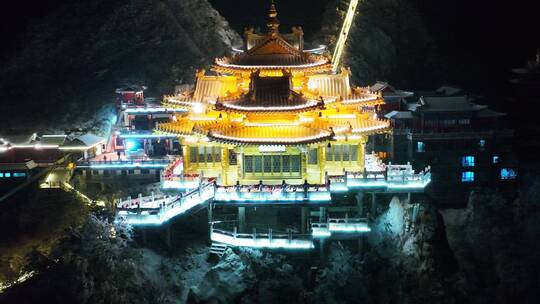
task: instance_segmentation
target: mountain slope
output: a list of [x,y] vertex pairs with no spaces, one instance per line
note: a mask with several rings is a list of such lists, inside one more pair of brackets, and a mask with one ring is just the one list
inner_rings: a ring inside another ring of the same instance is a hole
[[13,58],[0,68],[0,88],[3,93],[0,98],[7,115],[13,118],[2,123],[0,129],[13,128],[24,128],[29,122],[53,124],[55,119],[64,112],[77,112],[94,111],[99,105],[110,100],[114,88],[120,84],[133,82],[148,85],[153,93],[158,95],[171,91],[176,83],[192,81],[195,69],[205,66],[215,57],[224,55],[241,38],[228,25],[227,21],[205,0],[84,0],[67,2],[43,19],[33,22],[19,56]]
[[[441,61],[436,48],[426,29],[417,7],[409,0],[365,0],[360,2],[351,28],[344,58],[344,65],[351,67],[354,80],[360,85],[370,85],[379,80],[388,81],[399,87],[415,89],[439,85],[444,78],[445,68]],[[324,15],[323,26],[318,36],[319,42],[329,45],[329,49],[333,51],[350,1],[342,0],[330,0]]]

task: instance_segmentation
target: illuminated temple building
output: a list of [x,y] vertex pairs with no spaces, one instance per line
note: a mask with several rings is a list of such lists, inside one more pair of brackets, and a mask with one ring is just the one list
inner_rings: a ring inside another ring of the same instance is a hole
[[197,71],[195,86],[164,98],[161,106],[153,108],[125,108],[124,115],[128,125],[138,116],[156,117],[154,133],[123,133],[119,135],[126,147],[158,142],[178,156],[160,172],[161,188],[172,197],[156,199],[153,194],[147,198],[129,199],[118,204],[118,215],[133,225],[159,225],[202,204],[207,206],[211,239],[214,244],[268,248],[313,248],[315,239],[344,235],[355,238],[370,230],[366,218],[367,208],[363,208],[364,194],[370,194],[373,211],[376,193],[406,194],[409,199],[412,192],[422,192],[431,180],[429,169],[415,173],[411,165],[384,164],[372,151],[365,152],[370,136],[393,132],[389,121],[378,118],[378,110],[384,103],[383,95],[366,88],[351,86],[349,69],[341,68],[338,72],[329,55],[321,54],[321,49],[305,50],[301,27],[293,27],[291,34],[280,34],[276,8],[271,5],[266,33],[260,34],[251,29],[245,31],[245,48],[234,50],[233,56],[216,59],[209,72]]
[[242,51],[238,50],[232,57],[218,58],[212,68],[215,75],[208,75],[204,70],[197,73],[196,85],[193,91],[165,97],[164,106],[171,108],[184,108],[188,111],[187,115],[177,115],[172,122],[158,124],[156,132],[176,134],[182,138],[184,175],[191,176],[217,177],[221,185],[250,184],[262,182],[266,184],[295,183],[324,184],[326,176],[341,175],[346,171],[364,171],[364,148],[369,134],[389,132],[389,122],[376,119],[375,108],[384,103],[381,95],[372,93],[366,88],[352,87],[349,80],[350,72],[343,68],[340,73],[332,73],[331,59],[327,56],[314,54],[304,50],[303,33],[301,28],[294,27],[291,34],[280,35],[276,11],[273,5],[269,15],[267,34],[256,34],[252,29],[245,31],[246,49]]

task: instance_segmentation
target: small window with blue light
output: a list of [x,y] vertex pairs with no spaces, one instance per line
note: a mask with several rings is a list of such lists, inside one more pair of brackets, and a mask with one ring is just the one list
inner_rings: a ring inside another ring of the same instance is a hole
[[465,167],[474,167],[475,165],[475,157],[473,156],[463,156],[462,159],[462,166]]
[[7,178],[11,177],[11,173],[7,172],[3,174],[5,175],[4,176]]
[[26,173],[16,172],[18,173],[13,173],[13,177],[26,177]]
[[499,156],[493,156],[492,159],[492,163],[494,164],[498,164],[499,162]]
[[501,180],[513,180],[517,178],[517,172],[515,169],[507,168],[502,168],[500,171],[500,176]]
[[418,141],[417,143],[417,147],[416,151],[419,152],[425,152],[425,146],[424,142]]
[[467,172],[462,172],[461,182],[474,182],[474,172],[470,171],[465,171]]
[[486,145],[486,140],[482,139],[481,141],[480,139],[478,145],[480,150],[484,150]]
[[0,178],[3,178],[4,177],[4,173],[2,172],[0,172]]

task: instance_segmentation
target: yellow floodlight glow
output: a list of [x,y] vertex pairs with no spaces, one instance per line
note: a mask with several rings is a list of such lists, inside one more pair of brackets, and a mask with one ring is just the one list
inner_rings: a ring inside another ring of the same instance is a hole
[[197,114],[201,114],[204,113],[204,107],[202,103],[195,103],[192,108],[193,112],[193,113]]
[[336,46],[333,56],[333,72],[337,72],[341,62],[341,58],[345,49],[346,42],[348,38],[349,32],[352,25],[357,6],[358,6],[359,0],[351,0],[348,11],[343,24]]

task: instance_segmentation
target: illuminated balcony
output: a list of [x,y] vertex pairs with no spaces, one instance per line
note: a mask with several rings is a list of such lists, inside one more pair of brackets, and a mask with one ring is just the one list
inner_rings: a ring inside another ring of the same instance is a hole
[[121,131],[119,135],[120,138],[129,139],[159,139],[172,138],[176,138],[179,136],[178,135],[161,132],[159,133],[154,133],[150,131]]
[[148,160],[131,160],[109,161],[77,161],[77,168],[103,169],[158,169],[165,168],[170,163],[170,159],[150,159]]
[[201,186],[200,188],[184,195],[178,196],[167,196],[160,198],[144,197],[126,201],[120,202],[117,211],[117,216],[116,221],[123,221],[133,225],[160,225],[175,217],[186,213],[195,207],[203,205],[208,201],[214,197],[214,183]]
[[187,109],[177,108],[162,107],[158,106],[142,107],[127,107],[123,106],[124,112],[124,113],[134,115],[138,115],[161,114],[170,114],[185,113],[189,111]]
[[211,233],[211,241],[226,244],[233,247],[245,247],[263,249],[275,249],[298,250],[310,250],[314,248],[314,246],[311,235],[305,235],[289,233],[285,234],[277,233],[273,233],[270,228],[267,233],[260,233],[254,232],[250,234],[246,233],[237,233],[236,230],[230,231],[212,228]]
[[356,237],[360,234],[365,233],[371,231],[365,218],[329,218],[327,222],[323,223],[311,223],[312,234],[314,238],[322,238],[339,237],[337,236],[346,237]]
[[415,173],[410,164],[406,165],[390,165],[387,166],[385,171],[369,172],[346,172],[341,176],[329,176],[330,188],[331,192],[345,192],[351,189],[370,189],[379,188],[387,192],[412,192],[423,191],[426,186],[431,182],[431,173],[429,167],[419,173]]
[[295,204],[308,203],[322,203],[331,201],[331,197],[330,192],[325,185],[309,185],[261,185],[231,186],[227,187],[221,186],[217,187],[214,201],[217,203],[251,203],[255,204],[274,203]]

